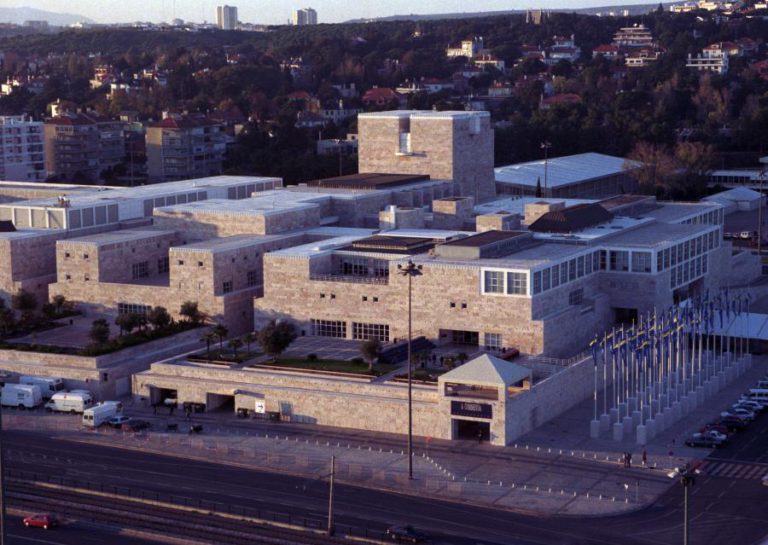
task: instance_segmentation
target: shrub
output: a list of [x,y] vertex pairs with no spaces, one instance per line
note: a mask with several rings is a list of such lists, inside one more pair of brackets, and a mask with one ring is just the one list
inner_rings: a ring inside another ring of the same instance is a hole
[[317,354],[313,353],[309,353],[311,354],[308,354],[306,359],[311,362],[314,362],[318,360],[318,358]]
[[352,359],[351,362],[356,365],[365,365],[365,361],[360,357],[356,357]]

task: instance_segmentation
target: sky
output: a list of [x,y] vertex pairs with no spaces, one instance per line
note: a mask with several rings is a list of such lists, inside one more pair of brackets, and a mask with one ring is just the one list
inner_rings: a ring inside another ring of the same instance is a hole
[[[351,19],[379,17],[392,15],[492,11],[535,8],[569,8],[573,9],[605,5],[649,3],[649,0],[488,0],[476,0],[472,2],[459,0],[305,0],[301,3],[282,0],[227,0],[228,4],[238,7],[238,20],[259,24],[282,24],[288,21],[294,8],[313,7],[318,13],[319,23],[335,23]],[[127,22],[139,21],[168,22],[175,18],[198,22],[215,20],[215,7],[224,3],[216,0],[0,0],[0,7],[14,7],[23,6],[55,12],[65,12],[79,14],[100,23]]]

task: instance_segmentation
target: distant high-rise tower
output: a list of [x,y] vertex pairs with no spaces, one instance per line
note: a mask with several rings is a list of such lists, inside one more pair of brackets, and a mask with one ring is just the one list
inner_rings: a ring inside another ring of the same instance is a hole
[[236,28],[238,20],[237,11],[237,7],[225,5],[223,6],[218,6],[216,10],[216,18],[218,27],[223,30],[233,30]]
[[317,24],[317,12],[312,8],[306,8],[294,10],[292,18],[292,23],[294,26],[313,25]]

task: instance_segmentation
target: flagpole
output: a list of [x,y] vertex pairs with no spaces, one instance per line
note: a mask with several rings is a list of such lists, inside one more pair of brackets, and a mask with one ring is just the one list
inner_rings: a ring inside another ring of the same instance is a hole
[[607,384],[607,357],[608,353],[607,338],[607,333],[604,332],[603,347],[604,348],[603,355],[603,390],[604,410],[603,414],[607,414],[607,395],[608,391]]

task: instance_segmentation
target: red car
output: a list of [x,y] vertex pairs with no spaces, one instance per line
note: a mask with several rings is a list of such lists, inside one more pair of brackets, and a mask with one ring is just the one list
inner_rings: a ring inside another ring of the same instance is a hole
[[34,527],[46,529],[52,528],[58,526],[59,522],[55,516],[50,514],[36,514],[23,518],[23,524],[27,527]]

